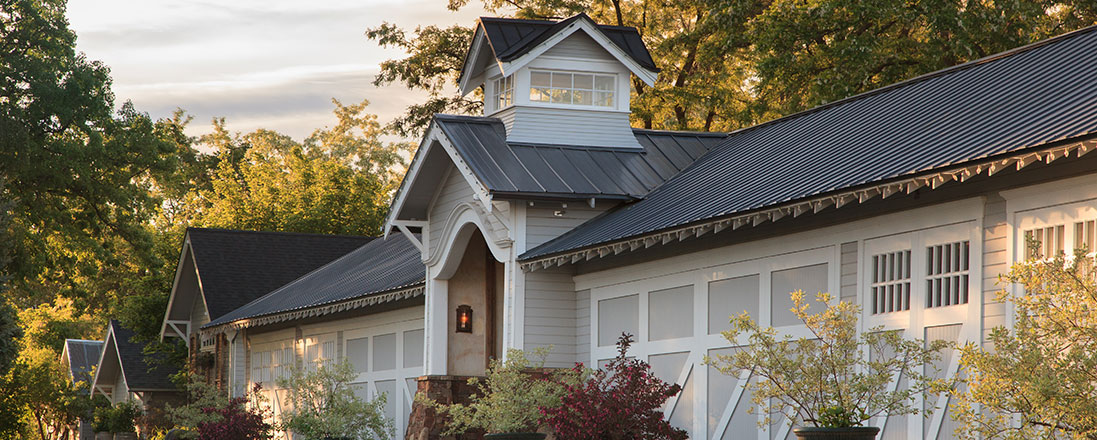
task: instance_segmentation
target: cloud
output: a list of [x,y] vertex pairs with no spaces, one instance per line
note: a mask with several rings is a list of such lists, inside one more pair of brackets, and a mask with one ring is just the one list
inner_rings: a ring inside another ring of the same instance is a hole
[[224,116],[232,130],[248,131],[262,126],[301,139],[316,128],[333,123],[331,97],[350,104],[369,98],[370,110],[386,122],[402,113],[409,104],[422,101],[426,95],[397,86],[375,87],[371,83],[381,61],[404,55],[399,50],[379,48],[362,34],[366,29],[386,21],[410,28],[422,25],[472,25],[483,10],[468,7],[457,13],[446,10],[445,0],[331,0],[323,2],[236,0],[231,2],[170,0],[70,0],[68,18],[78,37],[78,49],[111,67],[117,101],[132,100],[138,108],[156,117],[168,117],[175,108],[183,108],[196,117],[191,129],[208,131],[210,117]]

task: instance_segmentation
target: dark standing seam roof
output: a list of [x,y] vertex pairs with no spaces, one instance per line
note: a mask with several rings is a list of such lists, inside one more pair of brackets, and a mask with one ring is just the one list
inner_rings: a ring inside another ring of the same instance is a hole
[[421,252],[402,234],[394,234],[385,239],[377,239],[314,271],[272,292],[212,321],[203,327],[210,327],[245,319],[319,306],[407,288],[423,283],[425,279],[425,267],[421,260]]
[[436,115],[435,120],[452,144],[483,184],[494,194],[570,198],[608,198],[629,199],[642,198],[651,190],[689,165],[723,140],[726,135],[722,133],[699,133],[645,130],[635,129],[634,133],[644,150],[517,144],[506,143],[503,123],[496,118]]
[[614,210],[525,253],[519,258],[527,260],[625,239],[709,219],[723,217],[833,191],[886,180],[1072,138],[1096,134],[1097,117],[1097,26],[873,91],[838,102],[732,133],[722,144],[638,202]]
[[211,319],[215,319],[285,284],[371,241],[371,237],[195,228],[190,228],[186,231],[190,239],[195,262]]
[[66,351],[71,377],[74,382],[83,381],[90,383],[93,378],[93,370],[98,364],[104,343],[101,341],[97,341],[74,339],[65,339]]
[[[113,332],[115,344],[121,362],[127,385],[132,390],[172,390],[177,388],[171,381],[170,377],[178,372],[178,368],[162,363],[157,363],[164,358],[157,356],[146,356],[143,352],[144,345],[130,341],[135,333],[121,326],[117,320],[111,320],[110,325]],[[108,357],[114,353],[107,353]]]
[[[509,61],[520,57],[576,20],[585,19],[594,22],[585,14],[580,14],[561,21],[530,20],[488,17],[480,17],[480,24],[483,28],[488,41],[497,59],[504,61]],[[596,24],[597,28],[626,54],[643,67],[655,71],[659,71],[636,29],[631,27],[600,25]]]

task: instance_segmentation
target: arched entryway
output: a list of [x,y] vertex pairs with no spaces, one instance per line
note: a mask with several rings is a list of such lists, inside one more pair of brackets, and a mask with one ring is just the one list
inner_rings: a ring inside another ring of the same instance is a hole
[[[483,375],[490,360],[502,356],[504,265],[494,258],[478,228],[472,227],[474,232],[470,235],[454,271],[447,281],[447,302],[450,306],[447,329],[447,371],[449,375],[466,376]],[[469,319],[469,325],[460,327],[458,321],[463,317]]]

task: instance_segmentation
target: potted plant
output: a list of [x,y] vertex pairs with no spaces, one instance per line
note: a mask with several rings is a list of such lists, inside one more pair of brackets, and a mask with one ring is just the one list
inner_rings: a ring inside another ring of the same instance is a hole
[[135,419],[143,413],[135,402],[129,401],[119,403],[112,408],[112,421],[110,430],[114,435],[114,440],[136,440],[138,438],[135,427]]
[[[540,408],[552,408],[560,405],[560,399],[564,392],[563,383],[576,383],[579,379],[570,369],[544,374],[543,366],[549,350],[542,348],[531,352],[539,360],[532,364],[523,350],[509,349],[505,361],[491,360],[485,379],[473,378],[468,382],[476,392],[470,398],[470,404],[443,404],[428,400],[420,395],[415,396],[421,403],[433,407],[441,416],[448,417],[444,435],[456,435],[471,431],[484,431],[486,440],[544,440],[547,434],[538,432],[544,423],[545,418]],[[543,369],[539,372],[530,372],[535,369]]]
[[113,436],[111,432],[113,420],[112,419],[113,408],[109,406],[105,406],[103,407],[98,407],[94,409],[92,427],[95,434],[95,440],[112,440]]
[[279,378],[276,383],[288,393],[288,409],[281,413],[280,429],[291,431],[306,440],[370,439],[389,440],[394,434],[393,421],[384,417],[386,398],[384,393],[369,402],[355,395],[351,382],[357,375],[347,359],[337,363],[322,365],[308,371],[292,368],[288,377]]
[[[731,319],[732,328],[721,334],[734,345],[742,345],[741,349],[730,355],[720,355],[705,360],[723,373],[738,376],[740,372],[750,371],[755,379],[748,382],[755,407],[766,415],[760,426],[771,425],[775,415],[797,427],[794,432],[801,439],[832,439],[873,440],[880,428],[863,426],[874,417],[917,414],[916,397],[925,391],[948,388],[946,384],[921,372],[922,368],[939,359],[941,350],[949,345],[944,340],[925,344],[919,340],[904,339],[899,332],[875,328],[862,333],[856,329],[861,307],[847,302],[832,303],[832,297],[826,293],[819,293],[816,300],[829,306],[820,313],[810,314],[802,290],[791,293],[794,306],[792,311],[805,325],[811,336],[795,338],[780,335],[773,327],[762,328],[744,313]],[[893,390],[890,385],[900,375],[908,377],[909,387]],[[746,335],[745,345],[740,343],[740,335]]]

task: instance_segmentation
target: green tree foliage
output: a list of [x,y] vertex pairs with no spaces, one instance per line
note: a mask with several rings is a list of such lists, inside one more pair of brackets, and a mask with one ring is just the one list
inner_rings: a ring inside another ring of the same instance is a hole
[[185,197],[193,210],[191,225],[245,229],[367,235],[379,233],[390,198],[402,175],[404,162],[401,154],[410,148],[405,144],[384,143],[379,138],[381,131],[375,115],[365,113],[368,100],[348,107],[334,100],[337,123],[334,127],[317,130],[301,144],[277,132],[261,129],[244,135],[228,133],[223,120],[214,120],[214,132],[200,139],[203,144],[214,149],[215,162],[208,185],[203,185]]
[[[561,19],[584,11],[599,23],[636,27],[662,71],[654,88],[633,79],[632,124],[647,128],[717,131],[734,129],[822,104],[935,70],[968,61],[1097,22],[1097,6],[1091,2],[1055,1],[1022,2],[909,0],[695,0],[656,3],[634,0],[483,0],[486,10],[520,18]],[[366,31],[366,36],[385,46],[395,46],[409,53],[408,57],[384,62],[374,84],[400,83],[412,89],[430,90],[431,97],[426,104],[412,106],[389,127],[403,136],[419,134],[436,112],[477,113],[482,107],[453,93],[472,32],[472,27],[419,27],[411,34],[388,23]],[[449,0],[451,11],[466,5],[469,0]]]
[[957,433],[963,438],[1010,439],[1055,438],[1088,439],[1097,438],[1097,273],[1094,258],[1080,253],[1071,259],[1060,257],[1043,261],[1031,261],[1015,265],[1002,279],[1012,287],[998,293],[998,299],[1013,305],[1016,319],[1012,330],[1001,327],[992,330],[985,348],[971,343],[961,348],[961,362],[967,376],[966,389],[962,388],[955,394],[958,401],[953,408],[962,426]]

